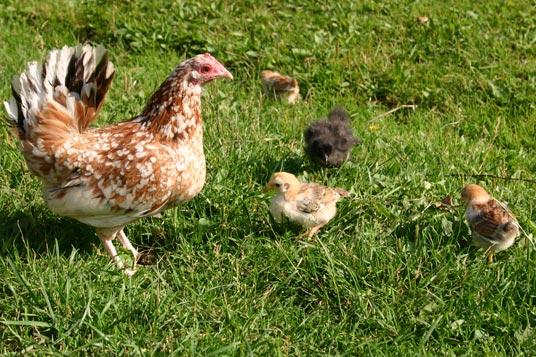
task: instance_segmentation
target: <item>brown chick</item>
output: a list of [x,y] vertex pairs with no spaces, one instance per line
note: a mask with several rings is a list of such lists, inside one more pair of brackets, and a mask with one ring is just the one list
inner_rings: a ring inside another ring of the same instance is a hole
[[490,196],[481,186],[474,184],[468,184],[463,189],[461,194],[463,202],[467,205],[466,218],[472,233],[474,245],[479,248],[484,248],[488,257],[488,262],[493,262],[494,253],[500,251],[504,250],[512,246],[516,238],[519,234],[520,228],[516,219],[510,211],[502,204]]
[[293,104],[300,99],[299,88],[298,83],[296,79],[291,77],[282,75],[277,72],[269,70],[265,70],[261,72],[261,78],[263,85],[264,90],[266,95],[270,97],[279,98],[285,98],[289,104]]
[[276,189],[277,195],[271,200],[270,211],[275,220],[279,222],[286,216],[291,222],[299,224],[307,229],[307,236],[310,238],[334,217],[336,213],[336,203],[342,197],[348,197],[349,193],[343,189],[337,188],[331,188],[313,183],[301,183],[294,175],[284,172],[278,172],[273,174],[266,187],[268,189]]

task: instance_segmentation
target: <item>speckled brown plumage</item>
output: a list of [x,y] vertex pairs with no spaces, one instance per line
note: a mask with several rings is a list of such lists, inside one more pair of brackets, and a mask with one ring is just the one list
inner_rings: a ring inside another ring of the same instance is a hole
[[462,190],[462,200],[467,204],[466,215],[466,219],[471,230],[473,238],[473,243],[476,247],[485,249],[488,256],[489,261],[492,262],[494,253],[500,251],[507,249],[514,244],[515,240],[520,232],[519,222],[506,206],[495,199],[484,190],[481,186],[474,184],[468,184]]
[[205,160],[203,148],[203,123],[200,113],[201,85],[219,77],[232,78],[231,74],[209,54],[199,55],[180,64],[152,96],[141,114],[128,121],[99,128],[87,128],[101,106],[115,71],[103,47],[80,46],[51,51],[43,66],[33,61],[22,74],[13,79],[13,98],[5,104],[9,119],[17,129],[22,145],[22,150],[30,170],[44,181],[44,198],[50,209],[58,214],[71,217],[97,228],[97,233],[116,262],[122,265],[110,241],[117,235],[125,247],[138,255],[122,231],[126,224],[142,217],[153,215],[194,197],[202,189],[205,179]]

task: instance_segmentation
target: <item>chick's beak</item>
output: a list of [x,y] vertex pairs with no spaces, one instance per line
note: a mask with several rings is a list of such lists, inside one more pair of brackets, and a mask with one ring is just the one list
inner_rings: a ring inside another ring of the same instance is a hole
[[274,188],[273,184],[270,181],[269,184],[268,182],[264,188],[263,187],[263,192],[267,192]]

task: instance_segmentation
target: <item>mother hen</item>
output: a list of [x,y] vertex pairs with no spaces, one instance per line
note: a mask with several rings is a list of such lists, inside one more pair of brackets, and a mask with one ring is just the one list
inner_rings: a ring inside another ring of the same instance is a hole
[[135,262],[138,254],[123,231],[125,225],[140,218],[154,215],[191,199],[201,191],[205,180],[205,160],[203,148],[203,126],[200,107],[200,99],[203,85],[219,77],[233,78],[231,73],[209,53],[200,54],[179,64],[151,97],[141,114],[127,121],[99,128],[88,128],[101,107],[115,72],[113,64],[109,61],[107,52],[102,46],[79,45],[50,51],[44,64],[30,62],[24,72],[12,80],[12,98],[5,104],[9,120],[16,128],[22,145],[22,151],[30,170],[42,180],[45,202],[55,214],[71,217],[95,228],[107,251],[128,276],[135,272],[135,268],[126,268],[111,241],[117,236],[124,247],[132,252]]

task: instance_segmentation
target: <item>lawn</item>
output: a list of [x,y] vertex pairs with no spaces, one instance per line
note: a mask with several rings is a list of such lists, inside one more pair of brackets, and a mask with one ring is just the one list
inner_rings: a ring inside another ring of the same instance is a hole
[[[50,213],[43,202],[40,182],[29,173],[5,122],[0,127],[0,354],[31,353],[101,354],[254,355],[511,355],[534,354],[536,346],[536,252],[536,9],[530,1],[350,1],[319,5],[314,1],[289,2],[221,1],[9,1],[0,7],[0,99],[9,99],[11,76],[22,71],[27,61],[42,59],[49,49],[89,41],[105,45],[116,67],[116,77],[97,125],[128,119],[140,112],[146,100],[178,62],[208,50],[234,73],[234,81],[216,81],[206,87],[202,103],[208,174],[205,190],[191,202],[165,212],[162,218],[144,219],[128,226],[126,232],[136,247],[151,249],[155,263],[141,268],[132,279],[117,271],[91,227]],[[261,191],[273,171],[291,171],[303,179],[345,188],[353,195],[340,203],[337,217],[312,241],[304,240],[295,226],[275,224],[268,214],[269,195]],[[525,230],[517,243],[488,264],[482,251],[472,249],[459,194],[462,185],[472,182],[481,184],[513,210]],[[304,158],[302,132],[309,123],[327,114],[334,105],[342,105],[351,113],[353,129],[363,142],[340,169],[322,169]],[[258,73],[268,67],[297,77],[305,99],[292,107],[263,97]],[[434,204],[450,194],[456,206],[448,210],[437,209]]]

